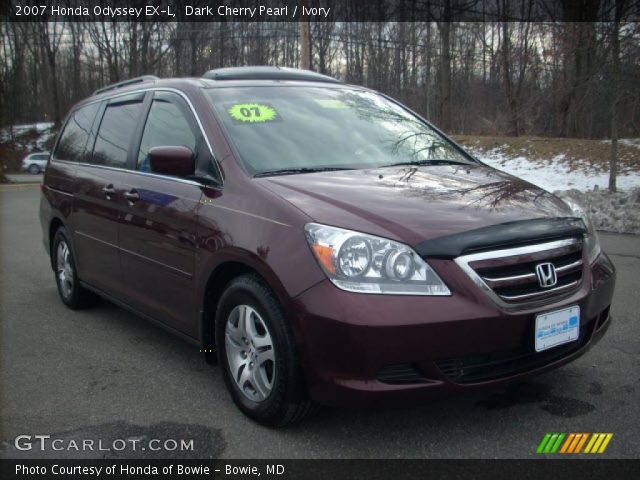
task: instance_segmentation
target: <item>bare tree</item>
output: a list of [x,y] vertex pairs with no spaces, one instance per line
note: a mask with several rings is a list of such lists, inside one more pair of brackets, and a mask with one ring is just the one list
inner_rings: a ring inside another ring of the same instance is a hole
[[300,62],[300,68],[309,70],[311,67],[310,44],[310,40],[309,17],[305,10],[310,6],[308,0],[300,0],[299,5],[302,12],[300,16],[299,24],[300,32],[300,45],[301,49]]
[[112,83],[119,81],[122,77],[122,57],[121,23],[111,20],[105,20],[98,22],[94,22],[90,24],[88,31],[93,43],[97,49],[101,61],[106,61],[107,75],[108,81]]
[[[632,21],[633,3],[626,1],[615,25],[611,23],[616,0],[565,0],[553,9],[558,19],[585,20],[579,23],[513,21],[533,18],[541,7],[552,5],[545,0],[443,0],[431,3],[420,0],[375,1],[371,3],[355,2],[346,11],[346,22],[320,22],[311,17],[301,24],[296,22],[191,22],[179,12],[175,22],[115,22],[105,17],[96,22],[58,24],[2,21],[0,32],[0,122],[6,125],[59,117],[72,104],[99,86],[142,74],[169,76],[198,76],[209,68],[258,64],[304,66],[390,94],[452,133],[575,136],[595,138],[640,135],[640,96],[636,85],[640,74],[640,26]],[[480,23],[458,21],[463,14],[473,15],[486,9],[497,18]],[[384,21],[391,12],[402,23]],[[611,29],[615,27],[619,33],[615,46]],[[335,0],[321,0],[337,7],[343,4]],[[191,0],[192,4],[207,5],[207,0]],[[309,26],[308,50],[304,31]],[[320,0],[308,0],[306,4],[315,6]],[[622,147],[614,141],[612,149]],[[617,163],[613,152],[613,171]]]
[[451,127],[451,74],[451,37],[452,19],[451,0],[444,0],[442,21],[438,22],[440,37],[440,55],[439,78],[439,92],[440,96],[438,104],[439,110],[439,121],[442,128],[448,131]]
[[56,126],[60,126],[62,117],[59,93],[57,59],[61,36],[64,29],[64,22],[50,22],[45,20],[36,23],[39,39],[46,58],[49,71],[49,84],[53,108],[53,119]]
[[[519,136],[521,132],[520,123],[519,103],[524,80],[529,60],[529,34],[531,23],[527,21],[517,24],[519,29],[519,45],[517,50],[520,56],[519,63],[519,69],[515,85],[513,83],[512,58],[513,54],[512,49],[511,31],[509,18],[510,14],[509,7],[509,2],[506,0],[500,0],[498,3],[499,9],[502,10],[502,20],[501,24],[502,36],[502,55],[503,75],[505,91],[509,112],[511,128],[509,133],[515,136]],[[527,19],[530,18],[533,2],[530,0],[522,5],[526,7],[526,11],[521,13],[523,18]]]
[[620,98],[619,86],[620,82],[620,22],[622,17],[625,0],[616,0],[615,5],[614,20],[611,27],[611,36],[612,76],[610,84],[611,94],[611,133],[611,152],[609,166],[609,176],[608,187],[610,192],[616,192],[617,188],[618,154],[618,106]]

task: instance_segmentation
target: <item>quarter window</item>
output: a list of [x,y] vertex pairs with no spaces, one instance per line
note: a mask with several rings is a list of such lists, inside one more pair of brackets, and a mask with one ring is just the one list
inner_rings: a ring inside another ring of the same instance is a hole
[[85,162],[85,149],[90,133],[93,122],[100,104],[95,103],[81,108],[74,112],[66,123],[58,144],[54,157],[61,160],[80,162]]

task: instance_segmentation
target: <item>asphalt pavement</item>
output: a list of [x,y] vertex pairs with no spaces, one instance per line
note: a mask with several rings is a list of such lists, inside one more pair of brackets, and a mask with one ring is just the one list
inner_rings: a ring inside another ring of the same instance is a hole
[[206,364],[197,348],[105,301],[86,311],[70,311],[60,301],[42,244],[38,217],[39,191],[36,186],[0,186],[0,457],[50,456],[59,457],[113,457],[125,455],[116,451],[79,453],[67,450],[43,454],[15,450],[14,440],[17,435],[51,435],[64,440],[134,438],[195,439],[195,451],[184,453],[135,452],[136,457],[170,456],[204,458],[534,458],[536,448],[546,432],[610,432],[614,434],[603,458],[640,458],[640,236],[601,234],[602,245],[617,267],[618,281],[612,310],[613,322],[604,339],[588,353],[571,364],[518,385],[495,391],[447,398],[413,407],[366,410],[323,409],[316,417],[287,429],[271,430],[253,423],[238,411],[225,390],[219,367]]
[[43,178],[43,174],[18,173],[13,173],[11,174],[5,174],[9,182],[17,184],[29,184],[34,183],[38,184],[42,183]]

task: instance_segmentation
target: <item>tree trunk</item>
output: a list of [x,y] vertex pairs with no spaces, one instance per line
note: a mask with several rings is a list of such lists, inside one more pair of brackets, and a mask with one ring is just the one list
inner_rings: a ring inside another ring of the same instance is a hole
[[611,152],[609,170],[609,179],[608,186],[611,193],[616,192],[617,188],[618,152],[618,113],[619,91],[620,63],[620,44],[619,35],[620,21],[622,14],[623,0],[618,0],[616,4],[615,20],[612,26],[612,78],[610,84],[612,94],[611,109]]
[[518,108],[516,94],[512,85],[511,70],[511,44],[508,19],[506,10],[507,6],[506,1],[503,8],[505,8],[503,21],[501,22],[502,32],[502,57],[504,81],[505,91],[509,110],[510,122],[511,126],[510,130],[510,134],[517,137],[519,133]]
[[49,22],[45,19],[40,25],[40,41],[42,46],[49,70],[49,85],[53,107],[53,119],[56,127],[61,124],[61,110],[58,86],[58,74],[56,62],[58,34],[56,23],[53,27],[53,33],[49,29]]
[[[451,53],[450,48],[451,24],[447,19],[447,14],[445,13],[445,21],[440,23],[441,58],[440,61],[440,99],[439,106],[440,128],[445,131],[449,131],[451,127]],[[445,11],[450,4],[450,0],[445,0]]]
[[[307,14],[301,13],[299,22],[300,30],[300,41],[301,51],[299,68],[308,70],[311,68],[310,47],[310,41],[309,18]],[[302,12],[309,6],[308,0],[300,0],[299,6]]]

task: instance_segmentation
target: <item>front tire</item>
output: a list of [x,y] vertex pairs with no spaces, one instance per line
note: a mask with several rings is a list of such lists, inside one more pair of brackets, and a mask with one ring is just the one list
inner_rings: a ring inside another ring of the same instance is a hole
[[83,288],[80,284],[77,274],[75,259],[66,229],[61,226],[55,233],[51,249],[52,261],[58,292],[63,303],[71,309],[78,309],[86,307],[95,300],[95,295]]
[[278,300],[266,284],[257,275],[244,275],[233,280],[222,294],[216,313],[215,326],[216,349],[226,385],[235,403],[247,416],[266,426],[280,427],[300,420],[316,410],[315,404],[308,399],[291,330]]
[[28,171],[29,173],[33,175],[41,173],[40,172],[40,168],[38,165],[34,164],[33,164],[29,166]]

